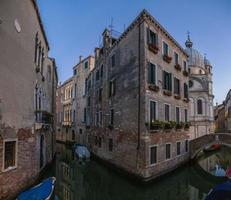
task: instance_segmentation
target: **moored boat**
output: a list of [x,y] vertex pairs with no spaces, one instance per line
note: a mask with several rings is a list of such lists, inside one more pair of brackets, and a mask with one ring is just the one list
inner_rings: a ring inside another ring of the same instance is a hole
[[17,198],[16,200],[50,200],[51,197],[54,189],[56,178],[54,177],[50,177],[39,184],[26,191],[21,193]]
[[218,185],[211,190],[210,191],[207,196],[205,200],[220,200],[231,199],[231,181],[225,181],[227,182]]

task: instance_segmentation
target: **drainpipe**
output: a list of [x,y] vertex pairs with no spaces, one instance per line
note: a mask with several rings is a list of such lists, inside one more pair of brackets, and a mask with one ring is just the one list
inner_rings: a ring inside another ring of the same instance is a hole
[[54,63],[52,60],[53,64],[52,83],[52,104],[51,109],[53,110],[51,110],[53,115],[52,126],[52,131],[51,136],[52,144],[51,142],[52,148],[52,158],[53,160],[54,152],[54,143],[53,145],[54,141],[54,127],[55,129],[54,125],[55,121],[56,113],[54,113],[55,108],[54,110],[55,103],[54,96],[54,73],[55,75],[54,71],[54,67],[57,67],[53,65],[55,64]]
[[136,163],[136,168],[139,169],[139,158],[140,142],[140,113],[141,107],[140,109],[141,102],[140,104],[141,97],[140,93],[141,91],[140,87],[141,77],[140,78],[141,74],[141,57],[140,52],[141,54],[140,49],[141,44],[140,46],[141,40],[141,27],[140,29],[141,22],[139,22],[139,28],[138,32],[139,30],[138,37],[138,49],[139,47],[138,54],[138,122],[137,120],[138,124],[138,129],[137,142],[137,146]]

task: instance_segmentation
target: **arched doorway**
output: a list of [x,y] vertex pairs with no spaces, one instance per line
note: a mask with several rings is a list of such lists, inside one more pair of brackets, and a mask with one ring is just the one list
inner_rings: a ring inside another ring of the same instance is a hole
[[40,142],[40,168],[42,168],[44,164],[44,152],[43,154],[44,150],[43,152],[44,146],[44,137],[45,136],[41,135]]

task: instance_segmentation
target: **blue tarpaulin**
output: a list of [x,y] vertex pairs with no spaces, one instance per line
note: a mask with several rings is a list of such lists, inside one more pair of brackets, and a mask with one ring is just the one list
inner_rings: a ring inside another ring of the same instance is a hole
[[50,197],[52,193],[54,188],[55,179],[56,178],[52,177],[43,181],[43,182],[36,186],[22,193],[18,196],[17,200],[48,200]]

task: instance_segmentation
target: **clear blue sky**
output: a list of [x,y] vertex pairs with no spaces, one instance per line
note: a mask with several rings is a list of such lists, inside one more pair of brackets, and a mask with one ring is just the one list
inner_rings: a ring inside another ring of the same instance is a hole
[[231,0],[135,0],[43,0],[37,0],[39,5],[40,10],[50,46],[50,55],[56,59],[60,81],[64,81],[72,75],[72,67],[79,62],[79,55],[86,56],[94,53],[94,49],[99,43],[99,39],[104,28],[110,25],[112,16],[115,30],[122,32],[125,26],[128,26],[131,21],[137,16],[142,9],[146,9],[161,23],[176,40],[183,46],[186,39],[186,33],[189,29],[191,33],[191,38],[194,44],[194,48],[198,49],[202,54],[206,53],[213,66],[214,93],[215,95],[214,104],[217,100],[220,104],[224,99],[231,86]]

